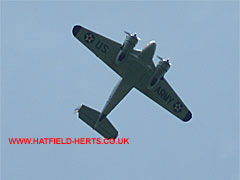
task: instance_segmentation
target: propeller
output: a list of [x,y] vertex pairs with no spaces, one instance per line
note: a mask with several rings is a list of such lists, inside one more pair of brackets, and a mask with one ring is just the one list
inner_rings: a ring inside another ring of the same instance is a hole
[[157,59],[158,57],[161,61],[165,61],[171,65],[169,58],[165,59],[157,55]]
[[130,36],[132,35],[129,33],[130,32],[125,31],[124,32],[124,33]]
[[157,59],[158,58],[163,61],[164,59],[161,57],[157,55]]
[[126,31],[123,32],[129,36],[136,38],[137,40],[141,40],[137,35],[136,33],[132,34]]

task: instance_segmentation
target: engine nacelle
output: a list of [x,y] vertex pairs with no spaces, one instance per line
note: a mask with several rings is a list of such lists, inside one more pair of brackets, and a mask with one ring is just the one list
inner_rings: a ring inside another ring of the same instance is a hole
[[166,59],[159,61],[159,62],[155,70],[155,71],[150,79],[149,83],[148,84],[148,89],[151,89],[155,87],[164,76],[165,74],[169,69],[171,65],[172,64],[168,61],[170,60],[165,60]]
[[119,65],[124,59],[128,57],[129,53],[130,54],[137,43],[138,41],[138,39],[135,33],[134,35],[132,34],[130,35],[128,35],[125,40],[123,45],[122,45],[120,50],[115,60],[115,63]]

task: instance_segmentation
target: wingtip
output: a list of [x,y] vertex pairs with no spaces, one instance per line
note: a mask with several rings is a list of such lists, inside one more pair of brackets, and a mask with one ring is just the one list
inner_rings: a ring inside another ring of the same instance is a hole
[[189,121],[192,117],[192,114],[189,110],[188,112],[184,119],[182,120],[185,122]]
[[73,35],[76,36],[77,36],[78,32],[80,31],[81,27],[80,25],[75,25],[72,30]]
[[118,137],[119,133],[117,132],[115,136],[112,138],[115,139]]

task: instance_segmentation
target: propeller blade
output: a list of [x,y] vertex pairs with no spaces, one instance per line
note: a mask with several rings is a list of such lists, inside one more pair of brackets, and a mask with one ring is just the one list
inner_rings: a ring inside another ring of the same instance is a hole
[[158,58],[163,61],[164,59],[161,57],[157,55]]
[[124,33],[130,36],[132,35],[129,33],[130,32],[125,31],[124,32]]
[[170,58],[165,59],[157,55],[157,59],[158,58],[162,61],[163,61],[167,62],[170,66],[172,65],[169,59]]
[[136,39],[137,37],[137,40],[141,40],[141,38],[137,36],[137,34],[136,33],[132,34],[126,31],[123,32],[129,36],[133,37],[133,35]]
[[172,64],[169,59],[168,57],[167,60],[167,61],[171,67]]

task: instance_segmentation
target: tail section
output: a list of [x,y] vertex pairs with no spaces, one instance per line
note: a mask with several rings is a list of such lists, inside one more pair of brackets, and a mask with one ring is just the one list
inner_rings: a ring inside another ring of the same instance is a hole
[[[118,132],[106,117],[104,118],[100,121],[98,123],[97,122],[99,118],[100,114],[101,113],[84,105],[83,105],[78,109],[79,117],[82,120],[91,127],[104,137],[109,139],[113,138],[116,139],[118,135]],[[97,123],[97,124],[97,127],[94,127],[96,123]]]

